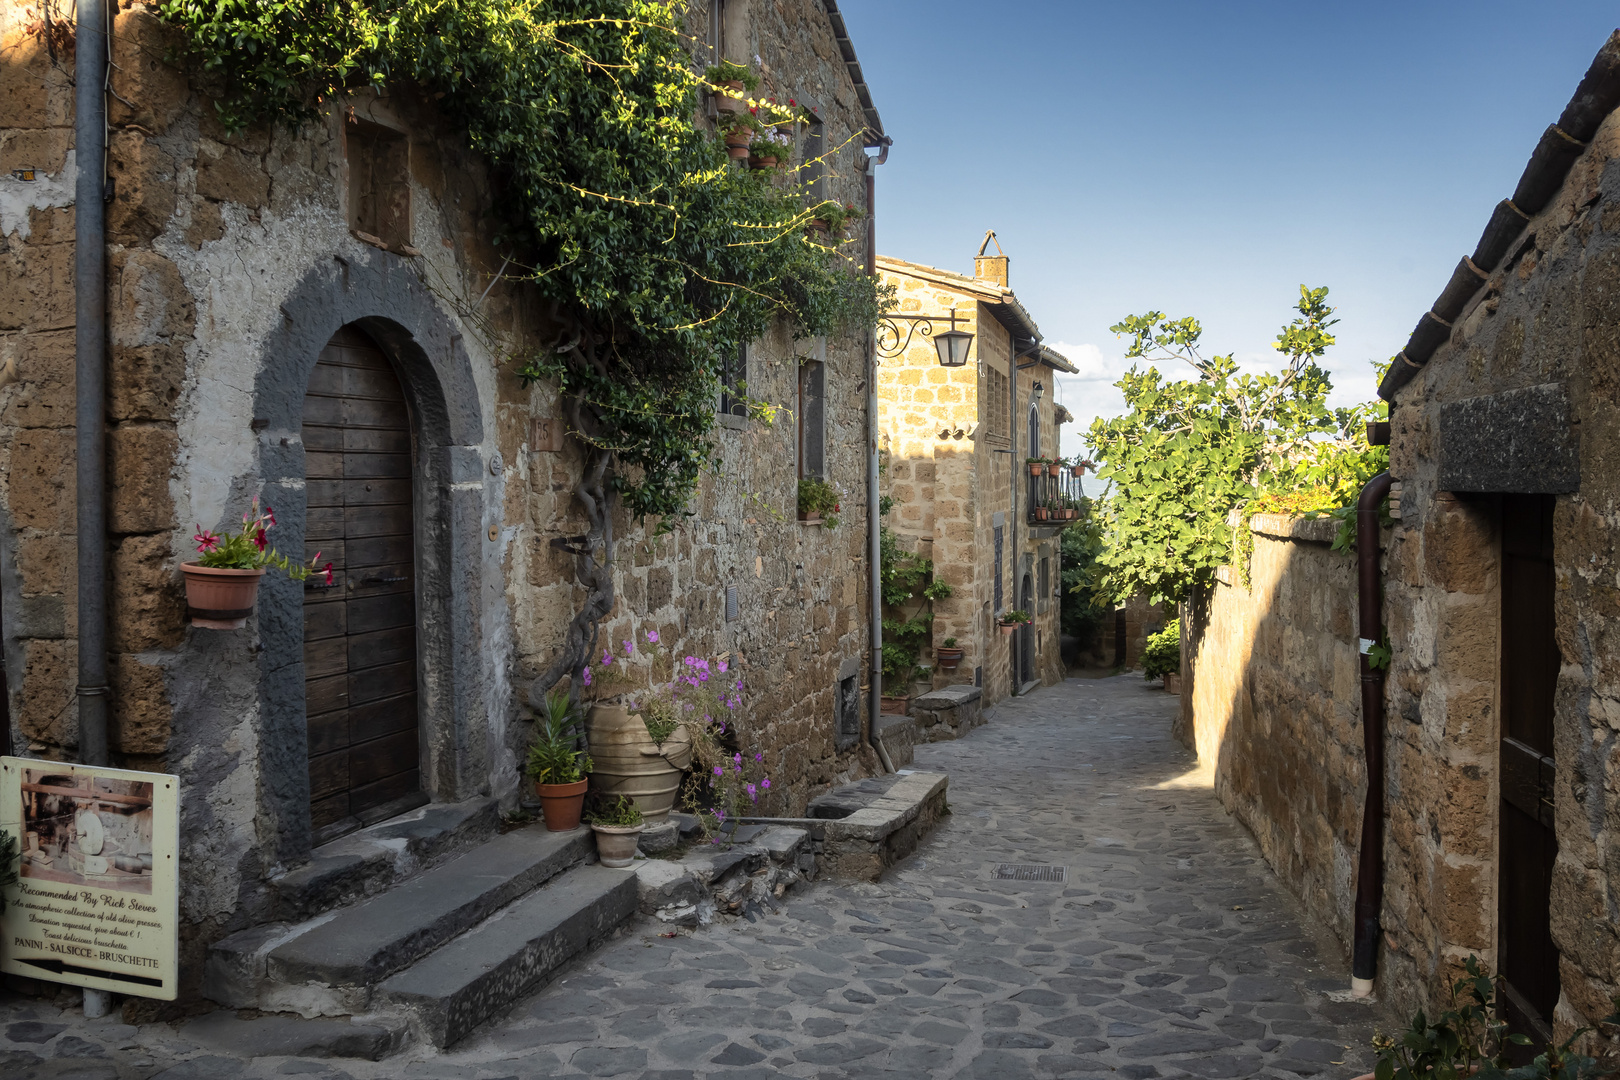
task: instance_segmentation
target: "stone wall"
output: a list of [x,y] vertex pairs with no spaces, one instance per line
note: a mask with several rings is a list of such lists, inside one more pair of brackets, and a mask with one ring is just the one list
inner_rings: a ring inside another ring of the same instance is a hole
[[1189,603],[1182,647],[1187,673],[1175,735],[1209,768],[1221,803],[1251,830],[1268,862],[1314,917],[1330,927],[1349,950],[1355,866],[1365,783],[1360,721],[1357,638],[1355,629],[1356,565],[1352,555],[1330,550],[1335,522],[1257,513],[1250,521],[1254,544],[1247,586],[1233,567],[1223,567],[1210,594]]
[[[118,195],[109,207],[111,619],[115,763],[179,773],[183,784],[182,859],[183,981],[194,987],[207,942],[269,917],[272,879],[310,857],[300,587],[268,578],[247,629],[228,634],[187,627],[178,566],[193,555],[193,525],[219,529],[261,492],[277,509],[282,550],[303,550],[304,458],[299,429],[302,398],[317,352],[341,325],[361,325],[396,364],[416,425],[418,626],[424,786],[440,801],[487,797],[515,806],[527,733],[526,684],[548,660],[581,597],[570,557],[550,541],[585,531],[572,494],[580,457],[545,429],[558,413],[550,387],[522,388],[509,359],[541,339],[543,321],[522,285],[498,277],[504,260],[486,241],[487,168],[429,103],[404,92],[359,95],[300,127],[225,133],[214,120],[209,85],[165,64],[175,41],[147,7],[132,5],[116,13],[109,163]],[[820,790],[879,768],[866,742],[834,747],[834,693],[840,671],[866,683],[866,333],[797,344],[781,325],[750,349],[749,391],[793,411],[799,356],[814,348],[827,364],[827,474],[845,493],[840,529],[796,523],[795,423],[725,422],[716,431],[723,468],[705,479],[690,516],[660,536],[657,522],[619,521],[618,605],[602,628],[607,642],[657,629],[672,652],[728,655],[748,683],[742,741],[762,754],[775,781],[770,811],[799,811]],[[71,49],[52,57],[20,0],[0,2],[0,351],[0,580],[15,752],[68,759],[77,754],[74,537]],[[768,90],[817,99],[827,128],[829,197],[864,203],[863,114],[818,2],[728,6],[727,32],[738,59],[764,58]],[[351,132],[364,122],[398,133],[409,142],[410,243],[387,251],[349,227]],[[33,185],[9,177],[24,164],[39,171]],[[843,248],[858,266],[866,256],[859,237]],[[736,588],[737,618],[726,620],[726,588]]]

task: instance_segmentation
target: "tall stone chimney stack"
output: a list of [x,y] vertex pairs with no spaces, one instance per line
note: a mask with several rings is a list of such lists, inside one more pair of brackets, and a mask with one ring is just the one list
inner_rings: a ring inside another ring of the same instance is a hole
[[[1003,252],[993,230],[987,231],[986,236],[975,258],[974,275],[975,279],[993,282],[1004,288],[1010,287],[1008,277],[1009,259]],[[997,253],[992,256],[985,253],[992,241],[996,245]]]

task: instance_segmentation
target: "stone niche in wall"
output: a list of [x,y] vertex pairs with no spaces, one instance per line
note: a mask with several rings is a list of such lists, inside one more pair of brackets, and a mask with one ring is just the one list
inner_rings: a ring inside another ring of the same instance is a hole
[[362,239],[373,240],[394,252],[409,247],[411,242],[411,197],[409,137],[403,133],[368,121],[351,120],[345,124],[349,183],[349,216],[351,229]]

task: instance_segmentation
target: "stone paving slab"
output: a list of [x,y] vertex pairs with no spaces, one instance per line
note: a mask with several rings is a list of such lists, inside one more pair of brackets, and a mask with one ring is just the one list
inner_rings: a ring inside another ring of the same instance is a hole
[[[1369,1068],[1371,1031],[1393,1025],[1370,1004],[1333,1000],[1350,982],[1341,944],[1301,924],[1300,910],[1271,875],[1246,832],[1223,812],[1169,732],[1177,700],[1129,675],[1105,680],[1073,680],[999,706],[990,721],[965,740],[919,746],[917,768],[949,773],[952,811],[915,853],[875,882],[820,882],[790,896],[781,912],[677,932],[647,918],[442,1054],[420,1045],[379,1063],[264,1055],[249,1061],[187,1043],[184,1028],[107,1026],[32,1000],[0,997],[0,1072],[6,1076],[275,1077],[436,1080],[604,1076],[643,1080],[803,1078],[809,1080],[1227,1077],[1350,1077]],[[1065,882],[997,881],[989,875],[1003,861],[1066,866]],[[46,1072],[76,1063],[111,1072]]]

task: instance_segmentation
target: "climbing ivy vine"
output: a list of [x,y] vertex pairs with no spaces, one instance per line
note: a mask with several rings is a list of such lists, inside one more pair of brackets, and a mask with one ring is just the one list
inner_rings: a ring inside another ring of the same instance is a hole
[[[577,492],[590,528],[576,548],[576,571],[589,593],[560,653],[535,686],[544,690],[595,653],[597,624],[613,604],[613,502],[620,499],[634,516],[682,516],[701,475],[714,461],[710,439],[722,358],[784,317],[802,337],[874,325],[886,294],[830,242],[806,235],[811,213],[804,168],[784,176],[731,164],[717,135],[694,122],[704,84],[681,30],[683,4],[664,0],[162,0],[162,17],[183,30],[189,58],[224,83],[215,106],[227,127],[302,121],[359,88],[413,87],[428,94],[495,168],[500,201],[491,220],[493,238],[548,310],[554,332],[542,347],[516,359],[523,379],[554,382],[568,404],[572,433],[586,449]],[[758,101],[771,123],[792,124],[792,114]],[[828,172],[845,144],[826,154]]]

